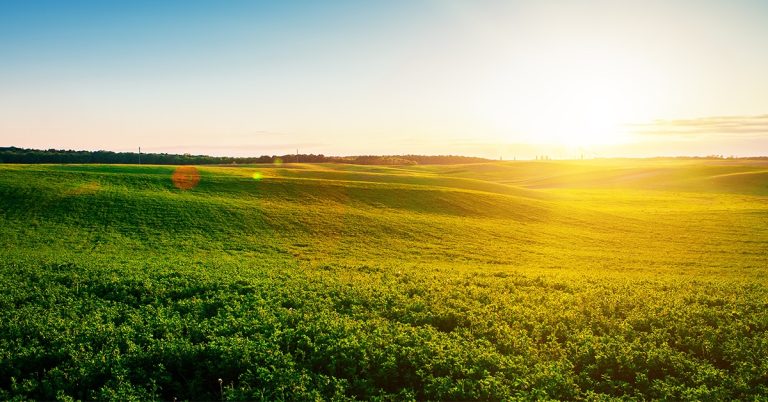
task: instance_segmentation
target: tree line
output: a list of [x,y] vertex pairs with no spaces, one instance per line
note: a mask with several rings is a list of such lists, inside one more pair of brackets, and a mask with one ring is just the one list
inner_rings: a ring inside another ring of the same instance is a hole
[[58,150],[54,149],[42,150],[13,147],[0,147],[0,163],[16,163],[33,164],[37,163],[72,164],[135,164],[178,165],[233,164],[314,163],[340,163],[372,165],[452,164],[487,162],[484,158],[447,155],[430,156],[426,155],[405,155],[389,156],[371,155],[349,156],[326,156],[322,154],[302,154],[264,155],[256,157],[235,157],[181,154],[158,153],[116,152],[102,150],[96,151]]

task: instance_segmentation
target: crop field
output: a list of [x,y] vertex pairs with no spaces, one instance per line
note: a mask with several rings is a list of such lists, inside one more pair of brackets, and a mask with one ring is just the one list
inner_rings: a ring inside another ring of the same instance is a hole
[[296,164],[181,167],[136,165],[0,165],[0,400],[486,400],[595,399],[751,400],[768,398],[768,160],[625,160],[506,162],[459,165],[372,166],[329,164]]

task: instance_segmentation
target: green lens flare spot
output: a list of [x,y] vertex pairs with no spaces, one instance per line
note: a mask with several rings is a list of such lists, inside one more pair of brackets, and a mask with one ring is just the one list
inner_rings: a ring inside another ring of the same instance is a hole
[[261,180],[263,177],[262,173],[260,172],[254,172],[252,176],[254,180]]

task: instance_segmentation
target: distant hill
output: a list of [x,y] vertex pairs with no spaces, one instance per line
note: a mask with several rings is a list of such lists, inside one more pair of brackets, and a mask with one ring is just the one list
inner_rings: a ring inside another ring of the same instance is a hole
[[107,164],[132,164],[179,165],[231,164],[290,163],[298,162],[305,163],[343,163],[369,165],[404,165],[427,164],[456,164],[486,162],[490,160],[482,158],[447,155],[432,156],[420,155],[407,155],[385,156],[369,155],[340,157],[311,154],[264,155],[257,157],[220,157],[201,155],[157,153],[138,153],[130,152],[58,150],[54,149],[42,150],[13,147],[0,147],[0,163],[23,163],[27,164],[44,163],[65,163],[86,164],[90,163]]

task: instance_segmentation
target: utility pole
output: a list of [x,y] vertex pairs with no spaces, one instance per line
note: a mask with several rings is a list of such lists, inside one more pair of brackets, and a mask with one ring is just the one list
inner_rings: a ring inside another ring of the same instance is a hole
[[296,152],[296,162],[299,163],[299,151],[297,147]]
[[141,149],[139,146],[138,151],[138,164],[141,164]]

